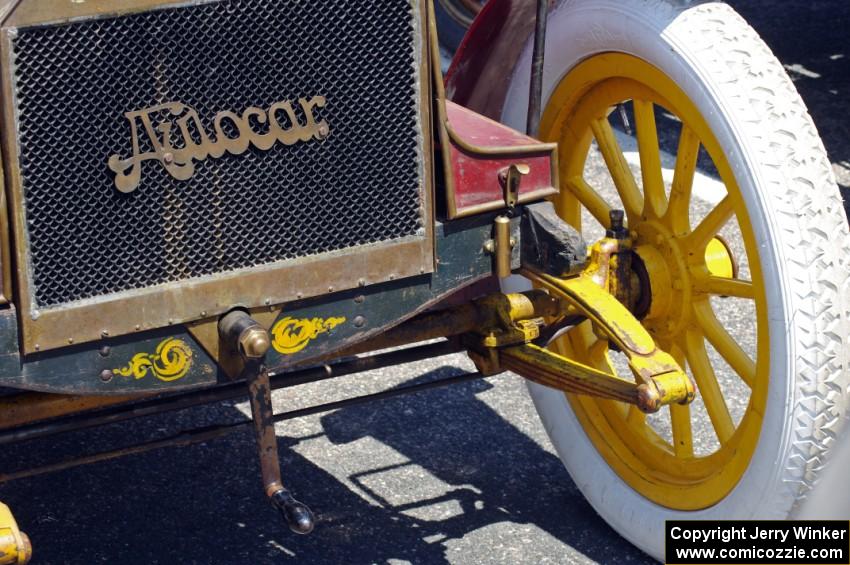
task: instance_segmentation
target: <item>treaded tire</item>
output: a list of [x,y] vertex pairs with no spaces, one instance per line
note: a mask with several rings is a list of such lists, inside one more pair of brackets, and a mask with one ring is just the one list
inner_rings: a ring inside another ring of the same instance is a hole
[[[844,208],[824,148],[805,106],[779,62],[746,21],[725,4],[631,0],[563,0],[550,14],[544,94],[548,97],[565,74],[588,56],[605,52],[621,52],[641,58],[671,77],[695,104],[710,125],[734,171],[758,245],[768,302],[771,369],[766,410],[758,443],[749,466],[734,489],[715,506],[692,512],[674,511],[655,504],[631,489],[606,463],[587,436],[563,393],[532,384],[530,391],[550,438],[578,487],[602,517],[627,539],[654,557],[663,559],[665,519],[783,519],[795,517],[844,431],[847,418],[850,371],[848,292],[850,241]],[[528,44],[513,77],[502,121],[522,130],[527,103],[530,48]]]

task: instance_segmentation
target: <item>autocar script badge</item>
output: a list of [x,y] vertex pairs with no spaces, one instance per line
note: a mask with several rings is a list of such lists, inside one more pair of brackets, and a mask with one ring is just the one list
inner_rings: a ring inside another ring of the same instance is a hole
[[[263,152],[269,150],[277,143],[288,145],[314,140],[321,141],[331,133],[326,120],[316,120],[315,110],[326,106],[326,97],[316,96],[309,99],[301,98],[297,100],[304,117],[299,117],[290,101],[275,102],[266,110],[254,106],[246,108],[241,116],[231,111],[219,111],[213,118],[214,140],[206,131],[196,110],[180,102],[171,102],[124,113],[130,124],[133,155],[127,159],[115,154],[109,157],[108,166],[115,174],[114,184],[123,193],[133,192],[139,186],[142,176],[142,163],[149,160],[158,161],[173,178],[186,181],[195,174],[195,162],[203,161],[209,157],[220,158],[226,153],[241,155],[252,145]],[[147,136],[147,144],[152,150],[142,152],[140,135]],[[267,124],[265,134],[256,130],[255,124]],[[154,126],[155,120],[162,120],[162,115],[167,118]],[[232,138],[227,132],[238,134]]]

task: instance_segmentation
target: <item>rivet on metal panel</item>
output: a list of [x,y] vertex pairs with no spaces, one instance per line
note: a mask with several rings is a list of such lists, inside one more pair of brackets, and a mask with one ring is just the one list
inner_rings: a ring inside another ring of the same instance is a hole
[[358,316],[354,318],[353,322],[354,326],[359,328],[364,326],[366,322],[366,319],[362,316]]
[[103,382],[109,382],[113,379],[114,375],[114,373],[110,370],[103,370],[101,373],[100,377]]

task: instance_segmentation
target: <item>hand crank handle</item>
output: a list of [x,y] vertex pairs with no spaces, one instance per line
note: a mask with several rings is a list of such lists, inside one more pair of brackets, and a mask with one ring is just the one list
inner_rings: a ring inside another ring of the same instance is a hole
[[297,534],[305,535],[310,533],[314,530],[315,520],[314,515],[308,506],[296,500],[287,489],[282,488],[272,494],[270,498],[274,506],[278,509],[291,531]]

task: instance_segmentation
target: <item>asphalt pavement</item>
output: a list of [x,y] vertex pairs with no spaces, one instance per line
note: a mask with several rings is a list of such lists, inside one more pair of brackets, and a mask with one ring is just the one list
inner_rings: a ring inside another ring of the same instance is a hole
[[[296,496],[311,506],[320,518],[315,533],[303,538],[288,533],[262,494],[253,439],[248,429],[195,447],[166,449],[0,485],[0,499],[10,505],[35,546],[34,564],[142,563],[263,564],[298,560],[304,563],[653,563],[601,520],[578,491],[550,445],[524,385],[516,375],[501,375],[490,379],[285,422],[277,427],[284,477]],[[844,96],[850,88],[846,32],[850,18],[850,4],[843,0],[784,1],[744,0],[731,2],[765,38],[789,70],[820,127],[842,188],[850,191],[850,150]],[[246,403],[228,402],[3,449],[4,472],[159,437],[185,428],[237,421],[249,414]],[[282,411],[461,373],[473,369],[463,356],[455,355],[275,393],[276,410]],[[710,447],[711,429],[697,427],[697,435]],[[601,176],[598,158],[592,166]],[[741,411],[746,399],[738,396]]]

